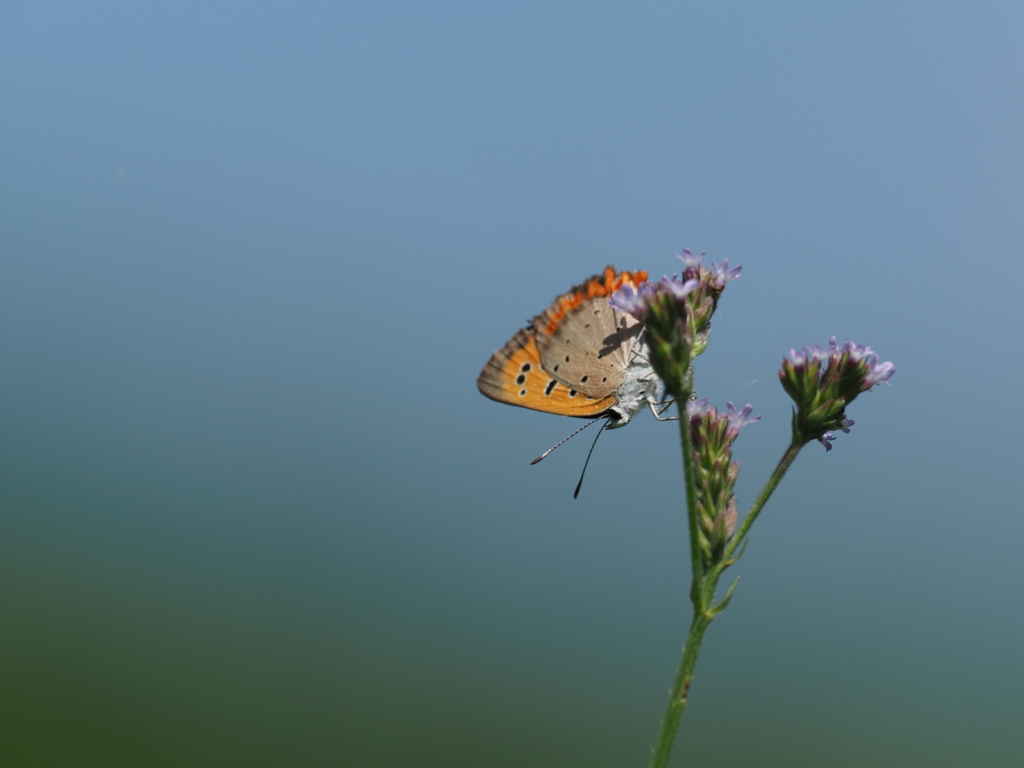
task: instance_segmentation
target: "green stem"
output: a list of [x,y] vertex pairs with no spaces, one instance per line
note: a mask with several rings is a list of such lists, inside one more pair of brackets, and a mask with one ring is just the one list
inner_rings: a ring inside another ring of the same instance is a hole
[[723,561],[728,563],[732,560],[737,549],[743,542],[750,528],[795,459],[803,444],[794,443],[789,446],[751,508],[745,516],[739,528],[731,539],[723,555]]
[[694,481],[690,424],[685,415],[685,408],[681,408],[680,428],[687,502],[693,581],[691,589],[693,616],[669,698],[652,753],[648,768],[663,768],[667,765],[682,716],[688,700],[688,694],[703,637],[715,614],[712,608],[719,578],[734,558],[737,548],[744,540],[751,526],[794,461],[802,446],[794,443],[789,446],[725,550],[722,559],[705,571],[699,541],[699,523],[696,505],[696,490]]
[[695,601],[693,618],[670,695],[669,700],[650,759],[649,768],[663,768],[667,765],[673,744],[688,698],[688,694],[701,642],[711,619],[704,611],[698,609]]
[[691,599],[693,606],[693,616],[666,708],[650,759],[649,768],[663,768],[667,764],[683,712],[687,702],[689,689],[699,650],[704,634],[712,619],[711,615],[706,609],[713,597],[718,575],[717,570],[705,574],[699,536],[699,517],[697,509],[693,461],[693,451],[691,425],[685,407],[689,393],[684,397],[676,397],[679,413],[680,438],[682,451],[692,572]]

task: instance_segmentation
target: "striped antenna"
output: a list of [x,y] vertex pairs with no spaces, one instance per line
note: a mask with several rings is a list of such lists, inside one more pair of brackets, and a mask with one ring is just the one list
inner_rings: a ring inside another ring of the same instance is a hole
[[554,450],[563,444],[583,430],[597,421],[601,420],[605,416],[599,416],[581,427],[565,438],[544,452],[539,456],[530,462],[530,466],[538,463],[549,455]]

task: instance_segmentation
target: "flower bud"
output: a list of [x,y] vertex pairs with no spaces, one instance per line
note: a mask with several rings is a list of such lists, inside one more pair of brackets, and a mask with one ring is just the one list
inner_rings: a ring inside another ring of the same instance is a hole
[[726,546],[736,527],[737,511],[733,488],[738,477],[739,465],[732,461],[731,447],[743,426],[759,420],[761,416],[751,417],[752,406],[748,404],[738,412],[731,401],[725,414],[709,406],[706,398],[686,405],[686,417],[690,419],[694,447],[693,461],[701,553],[706,566],[720,560]]

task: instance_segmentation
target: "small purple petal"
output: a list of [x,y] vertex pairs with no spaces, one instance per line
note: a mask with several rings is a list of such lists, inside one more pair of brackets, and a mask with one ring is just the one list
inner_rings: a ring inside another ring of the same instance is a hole
[[[640,319],[645,311],[645,303],[640,293],[635,290],[631,284],[625,284],[609,298],[609,303],[613,309],[633,316]],[[642,291],[646,283],[642,283],[641,288]]]
[[827,360],[838,352],[838,348],[835,342],[835,337],[830,337],[829,344],[822,348],[817,345],[812,346],[809,351],[814,359],[822,361]]
[[639,320],[643,321],[652,305],[661,296],[670,296],[679,304],[699,285],[697,280],[682,281],[677,275],[664,277],[656,283],[646,282],[641,283],[636,289],[628,283],[624,285],[610,297],[609,302],[613,309],[630,314]]
[[676,255],[683,263],[686,269],[699,269],[701,260],[704,255],[704,251],[700,255],[694,256],[689,249],[683,249],[682,253]]
[[794,364],[807,364],[828,359],[836,350],[834,346],[831,342],[835,342],[833,337],[829,345],[823,349],[817,345],[810,347],[805,346],[799,352],[791,348],[788,355]]
[[[849,353],[851,359],[857,361],[864,359],[877,358],[877,354],[868,346],[855,344],[850,338],[841,346],[836,349],[841,353]],[[835,347],[835,337],[832,337],[831,342]]]
[[711,267],[712,278],[719,289],[723,289],[728,282],[739,277],[743,266],[738,266],[729,270],[728,262],[728,258],[724,258],[721,266],[713,261]]
[[760,420],[761,416],[751,417],[753,406],[748,403],[741,410],[737,412],[733,403],[730,400],[727,404],[727,411],[729,423],[729,427],[737,431],[746,425]]
[[700,400],[694,401],[688,400],[685,406],[686,414],[690,419],[702,416],[707,410],[709,404],[707,398],[701,398]]
[[821,436],[816,439],[823,444],[827,452],[832,449],[830,442],[835,440],[836,436],[832,432],[828,432]]
[[864,361],[867,365],[869,370],[864,382],[864,389],[866,390],[880,383],[889,383],[888,379],[895,373],[895,365],[890,362],[880,362],[877,353],[868,346],[857,344],[848,338],[843,345],[837,348],[838,353],[848,355],[850,360],[857,362]]
[[888,380],[895,372],[895,365],[890,362],[884,362],[873,365],[865,381],[865,387],[869,388],[883,382],[891,386]]
[[664,276],[657,285],[670,292],[679,300],[684,299],[698,287],[699,282],[695,279],[688,280],[684,282],[674,275],[672,277]]

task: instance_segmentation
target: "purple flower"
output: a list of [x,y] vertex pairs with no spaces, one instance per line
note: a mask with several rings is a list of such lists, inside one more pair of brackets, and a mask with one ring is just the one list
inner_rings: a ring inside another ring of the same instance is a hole
[[[828,432],[816,439],[823,444],[827,452],[832,449],[831,441],[836,440],[836,435],[832,432]],[[836,427],[843,432],[849,434],[850,432],[850,428],[856,423],[850,419],[845,419]]]
[[896,370],[891,362],[880,362],[877,354],[869,346],[855,344],[851,339],[839,345],[835,337],[831,337],[826,347],[805,347],[799,351],[791,348],[779,372],[780,382],[797,406],[793,421],[794,439],[804,443],[817,438],[829,451],[837,429],[847,433],[854,422],[846,417],[845,408],[860,394],[889,379]]
[[732,446],[742,427],[761,418],[751,417],[752,407],[749,403],[738,411],[732,402],[727,403],[727,413],[710,406],[705,397],[698,401],[685,403],[685,411],[691,427],[696,501],[700,522],[698,534],[701,551],[706,562],[711,562],[721,555],[725,545],[734,532],[737,514],[733,488],[738,477],[739,466],[732,458]]
[[661,289],[662,293],[666,294],[671,293],[677,300],[681,302],[692,292],[697,288],[698,283],[697,279],[683,280],[676,275],[665,276],[655,285]]
[[869,373],[865,379],[866,388],[870,388],[878,384],[883,382],[891,386],[888,380],[895,372],[895,365],[890,362],[876,363],[870,367]]
[[681,281],[678,276],[665,276],[655,283],[647,281],[640,284],[636,290],[629,284],[624,285],[610,297],[609,302],[613,309],[629,314],[642,322],[648,322],[652,312],[657,312],[661,303],[667,298],[680,307],[680,315],[684,312],[683,305],[686,297],[697,287],[697,280]]
[[730,400],[727,405],[729,428],[737,432],[746,425],[760,420],[762,416],[749,417],[753,409],[752,405],[748,403],[741,410],[737,412],[733,403]]
[[685,409],[686,416],[692,420],[693,419],[701,416],[707,411],[709,403],[708,398],[702,398],[696,401],[686,400]]
[[[641,319],[645,306],[644,302],[640,293],[635,290],[632,285],[626,283],[609,298],[609,303],[613,309],[633,316],[638,319]],[[650,283],[641,283],[641,288]]]
[[701,264],[701,260],[706,253],[703,252],[695,257],[689,249],[683,249],[682,253],[676,256],[683,262],[685,272],[696,275],[700,268]]
[[728,262],[728,258],[724,258],[721,267],[716,262],[712,261],[711,271],[712,279],[718,289],[722,290],[728,282],[739,277],[743,266],[738,266],[729,270]]
[[655,372],[665,385],[667,392],[675,399],[681,401],[688,398],[692,380],[690,361],[706,349],[710,333],[710,321],[726,283],[739,275],[741,268],[730,269],[726,259],[720,268],[716,264],[711,268],[700,266],[703,254],[696,256],[687,248],[678,257],[685,266],[681,275],[665,276],[655,282],[644,282],[637,285],[624,285],[609,298],[610,305],[614,310],[628,314],[643,324],[645,336],[650,350],[649,358]]
[[829,358],[838,351],[835,345],[835,337],[831,337],[829,344],[823,349],[816,344],[812,347],[804,346],[799,352],[792,348],[788,352],[791,361],[798,366],[806,366],[816,362],[820,362]]
[[[888,379],[895,373],[895,365],[890,362],[880,362],[877,353],[868,346],[855,344],[852,340],[848,339],[842,346],[836,349],[838,354],[845,356],[855,364],[863,362],[867,370],[863,380],[863,390],[865,391],[882,382],[889,384]],[[835,337],[832,337],[831,342],[835,346]]]
[[734,441],[743,427],[749,424],[760,420],[761,416],[750,417],[754,406],[747,404],[738,411],[731,401],[727,403],[727,411],[724,413],[709,405],[707,398],[702,398],[696,402],[688,401],[685,406],[685,413],[698,433],[711,443],[726,447]]

